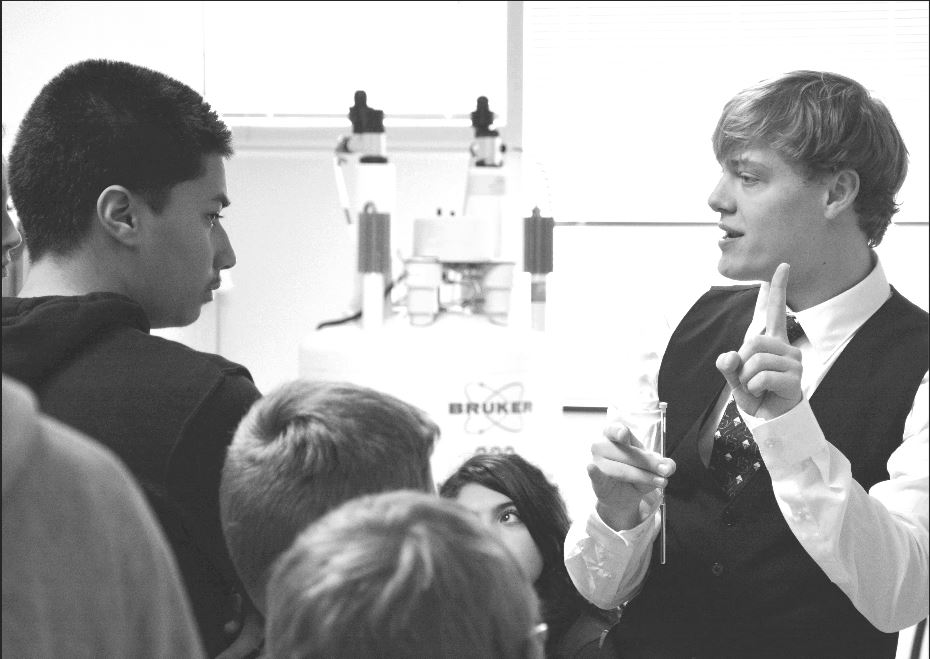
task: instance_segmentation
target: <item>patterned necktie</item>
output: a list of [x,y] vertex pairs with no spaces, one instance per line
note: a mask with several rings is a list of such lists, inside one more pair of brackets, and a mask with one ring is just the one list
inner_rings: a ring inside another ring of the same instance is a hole
[[[740,415],[732,395],[714,435],[714,441],[709,467],[715,481],[732,499],[754,473],[765,467],[757,445]],[[793,315],[788,314],[786,320],[788,342],[792,343],[803,335],[804,331]]]

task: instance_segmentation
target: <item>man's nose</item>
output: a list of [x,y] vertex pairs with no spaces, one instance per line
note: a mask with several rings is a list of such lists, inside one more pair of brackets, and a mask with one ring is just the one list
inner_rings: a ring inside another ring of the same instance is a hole
[[225,229],[222,225],[218,225],[219,231],[217,238],[217,247],[214,262],[218,270],[232,268],[236,263],[236,255]]
[[4,209],[2,232],[2,248],[5,250],[13,250],[21,244],[22,240],[22,236]]
[[727,175],[723,173],[708,199],[708,205],[716,212],[722,214],[729,214],[733,213],[735,209],[735,205],[732,194],[730,194],[728,186]]

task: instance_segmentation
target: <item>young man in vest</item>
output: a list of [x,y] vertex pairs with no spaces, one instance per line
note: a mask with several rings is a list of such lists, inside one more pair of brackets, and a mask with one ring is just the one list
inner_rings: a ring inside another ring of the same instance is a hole
[[198,352],[148,333],[151,328],[182,326],[195,321],[219,284],[220,271],[235,265],[235,255],[219,218],[228,203],[223,160],[232,154],[230,131],[195,90],[161,73],[123,62],[89,60],[67,67],[43,88],[21,122],[9,160],[10,192],[22,223],[31,264],[21,295],[2,299],[3,372],[30,386],[45,412],[106,445],[119,456],[140,483],[175,554],[207,652],[213,657],[232,643],[241,624],[242,602],[248,603],[227,553],[220,524],[218,496],[221,467],[234,429],[259,394],[247,370],[216,355]]
[[[887,109],[855,81],[830,73],[799,71],[740,93],[726,105],[712,139],[723,173],[708,202],[720,216],[720,273],[732,279],[771,282],[756,286],[713,288],[693,305],[639,384],[641,400],[631,402],[592,450],[593,462],[588,468],[597,501],[595,513],[574,525],[566,545],[566,564],[579,591],[604,609],[627,603],[618,634],[624,657],[895,657],[897,633],[928,615],[928,314],[890,288],[875,251],[896,209],[894,198],[906,175],[907,151]],[[654,451],[658,400],[667,403],[667,455],[664,459]],[[659,561],[659,499],[666,501],[666,563]]]

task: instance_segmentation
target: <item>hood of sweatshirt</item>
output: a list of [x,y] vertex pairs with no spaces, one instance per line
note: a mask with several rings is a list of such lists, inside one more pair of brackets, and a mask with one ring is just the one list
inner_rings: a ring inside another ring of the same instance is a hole
[[141,306],[126,296],[113,293],[94,293],[83,296],[57,296],[30,298],[2,298],[2,372],[35,389],[64,362],[106,333],[127,328],[149,333],[150,324]]

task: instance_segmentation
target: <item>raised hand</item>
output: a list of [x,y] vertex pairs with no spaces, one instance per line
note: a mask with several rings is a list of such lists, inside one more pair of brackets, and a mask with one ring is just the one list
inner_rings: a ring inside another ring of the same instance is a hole
[[631,529],[639,523],[639,506],[644,496],[657,488],[664,488],[670,475],[675,471],[676,465],[673,461],[645,448],[640,441],[636,439],[625,425],[617,423],[608,427],[604,432],[606,439],[592,445],[592,463],[588,465],[588,472],[597,500],[597,509],[602,521],[615,530]]
[[772,279],[766,306],[766,334],[748,338],[739,350],[721,354],[716,361],[717,368],[726,378],[738,407],[751,415],[767,420],[775,418],[794,408],[802,399],[801,378],[802,368],[800,351],[788,342],[786,326],[786,296],[789,266],[786,262],[777,267]]

